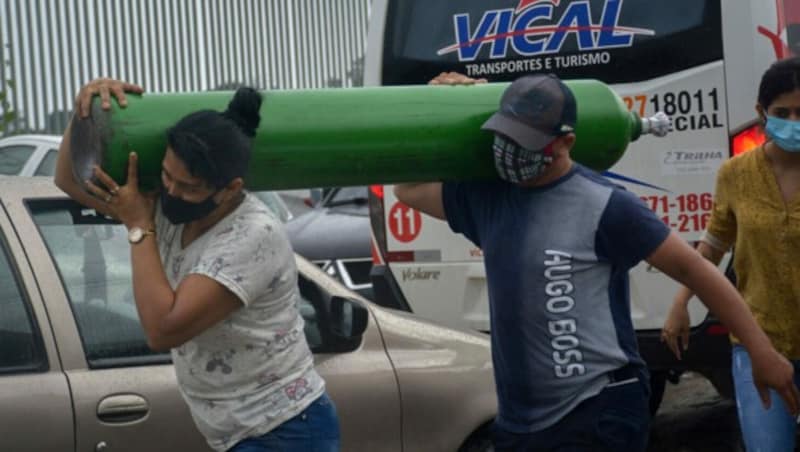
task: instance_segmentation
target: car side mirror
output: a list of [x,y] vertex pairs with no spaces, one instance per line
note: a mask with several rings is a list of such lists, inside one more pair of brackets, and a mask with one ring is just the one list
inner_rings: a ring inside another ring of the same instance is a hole
[[336,336],[343,339],[353,339],[360,338],[366,330],[369,316],[367,308],[358,302],[349,298],[338,296],[333,296],[330,301],[330,318],[331,332]]

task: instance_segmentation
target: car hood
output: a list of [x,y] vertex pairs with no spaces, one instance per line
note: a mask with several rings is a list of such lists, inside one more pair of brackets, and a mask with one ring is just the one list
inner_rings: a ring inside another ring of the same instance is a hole
[[310,260],[318,260],[340,258],[362,258],[371,256],[370,247],[370,229],[369,218],[364,215],[351,213],[346,210],[330,209],[314,209],[298,216],[286,223],[286,229],[295,252]]

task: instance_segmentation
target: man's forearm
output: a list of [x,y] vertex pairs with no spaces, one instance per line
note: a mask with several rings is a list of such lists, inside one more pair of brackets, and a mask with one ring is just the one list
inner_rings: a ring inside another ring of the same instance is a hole
[[[724,252],[720,251],[701,241],[698,244],[696,249],[698,253],[710,262],[716,267],[722,259]],[[674,303],[681,305],[686,307],[693,296],[695,295],[694,291],[685,285],[683,284],[675,296]]]
[[758,325],[738,291],[710,261],[697,259],[696,268],[689,271],[682,282],[697,295],[700,299],[739,340],[752,352],[761,348],[770,346],[770,340]]

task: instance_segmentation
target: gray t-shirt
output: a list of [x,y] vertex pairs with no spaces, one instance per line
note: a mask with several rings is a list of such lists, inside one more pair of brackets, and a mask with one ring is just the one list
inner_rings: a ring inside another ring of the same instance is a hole
[[184,249],[181,245],[182,225],[172,225],[161,213],[160,205],[156,207],[156,226],[159,249],[167,277],[174,290],[187,275],[198,274],[211,278],[235,294],[244,305],[227,318],[171,351],[180,389],[198,428],[215,450],[226,450],[245,438],[264,434],[298,414],[324,392],[324,382],[313,367],[313,359],[304,334],[304,323],[297,306],[299,297],[296,266],[292,249],[281,224],[256,197],[248,193],[241,205]]
[[614,185],[595,172],[576,164],[567,175],[545,186],[526,188],[502,182],[470,183],[445,183],[441,192],[449,226],[481,247],[484,253],[489,295],[493,359],[499,406],[497,421],[502,428],[517,433],[540,431],[555,424],[583,401],[599,393],[610,382],[610,372],[628,365],[643,373],[644,364],[639,354],[630,312],[628,270],[649,255],[666,239],[671,230],[637,196]]

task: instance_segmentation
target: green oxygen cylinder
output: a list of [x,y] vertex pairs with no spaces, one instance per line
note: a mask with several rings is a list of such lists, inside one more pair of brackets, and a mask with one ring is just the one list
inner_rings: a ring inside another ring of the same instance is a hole
[[[337,89],[264,91],[260,125],[255,136],[249,172],[244,178],[250,190],[266,190],[447,180],[476,180],[496,177],[492,155],[492,133],[480,130],[482,123],[498,109],[500,97],[509,83],[492,83],[469,86],[437,86],[425,85]],[[187,114],[202,109],[224,110],[232,98],[233,92],[128,95],[128,106],[122,110],[114,101],[109,111],[101,110],[99,98],[94,99],[91,118],[72,121],[71,142],[73,166],[77,180],[90,179],[93,165],[99,165],[117,181],[124,182],[129,152],[138,152],[140,186],[144,189],[156,188],[160,182],[161,161],[166,150],[166,130]],[[629,143],[644,133],[664,134],[671,127],[666,116],[643,119],[627,109],[621,99],[604,83],[594,80],[573,80],[565,82],[573,92],[577,103],[576,142],[571,154],[575,160],[596,170],[608,169],[621,157]]]

